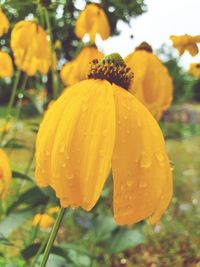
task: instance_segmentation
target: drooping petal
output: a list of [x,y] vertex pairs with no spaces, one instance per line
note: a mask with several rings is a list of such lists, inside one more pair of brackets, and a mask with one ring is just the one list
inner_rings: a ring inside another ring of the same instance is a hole
[[116,109],[116,133],[115,144],[112,161],[112,167],[114,183],[114,213],[115,219],[118,224],[132,224],[152,216],[152,222],[154,223],[159,219],[163,212],[167,207],[171,198],[172,192],[172,177],[162,134],[155,120],[146,108],[132,95],[118,86],[113,85],[114,94]]
[[[108,174],[114,145],[115,131],[115,111],[113,93],[111,85],[106,81],[102,81],[86,80],[75,85],[66,90],[65,95],[55,102],[46,115],[39,132],[37,140],[37,146],[38,150],[36,156],[38,168],[36,174],[39,183],[45,185],[50,185],[54,188],[62,206],[80,206],[89,211],[96,203],[99,197]],[[45,173],[45,179],[40,176]]]
[[66,100],[70,98],[72,93],[72,88],[70,88],[55,102],[50,106],[49,110],[46,111],[44,118],[40,126],[39,133],[38,131],[36,142],[36,169],[35,173],[36,181],[37,182],[39,186],[47,186],[51,184],[51,154],[53,142],[55,138],[56,131],[61,117],[65,108],[66,108]]

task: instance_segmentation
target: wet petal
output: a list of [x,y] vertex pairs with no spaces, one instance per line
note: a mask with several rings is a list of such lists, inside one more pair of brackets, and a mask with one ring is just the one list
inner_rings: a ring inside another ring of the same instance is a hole
[[162,134],[157,123],[145,107],[131,94],[117,86],[113,85],[116,108],[116,138],[112,161],[112,167],[114,183],[114,213],[115,219],[118,224],[130,224],[135,223],[153,215],[152,220],[154,222],[159,218],[168,205],[171,198],[172,190],[171,180],[172,178],[168,159],[165,150],[165,146]]
[[101,81],[87,80],[79,83],[80,87],[71,97],[70,101],[66,102],[66,107],[58,125],[52,153],[52,170],[53,176],[52,185],[61,201],[61,205],[65,207],[69,205],[76,207],[80,206],[89,211],[96,203],[100,195],[103,186],[109,172],[112,153],[114,145],[115,123],[115,113],[113,93],[111,85],[106,81]]

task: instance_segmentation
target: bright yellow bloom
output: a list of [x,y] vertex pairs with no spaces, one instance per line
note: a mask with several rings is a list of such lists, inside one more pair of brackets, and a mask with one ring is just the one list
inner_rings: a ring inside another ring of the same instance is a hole
[[9,160],[5,152],[1,149],[0,150],[0,197],[5,198],[8,193],[11,181],[11,176],[12,176],[10,167]]
[[190,67],[188,72],[193,76],[196,78],[200,78],[200,63],[194,63],[190,64]]
[[199,43],[200,41],[200,35],[196,36],[191,36],[187,34],[181,36],[177,36],[171,35],[170,38],[171,39],[173,43],[173,47],[177,49],[178,50],[180,55],[181,55],[186,51],[188,51],[189,52],[191,56],[196,56],[194,55],[198,54],[198,48],[197,43]]
[[15,26],[11,34],[11,47],[14,53],[15,63],[17,67],[25,72],[30,76],[33,76],[38,70],[42,74],[46,74],[48,71],[50,66],[51,58],[50,45],[48,40],[47,35],[43,28],[34,22],[28,21],[19,21]]
[[13,72],[13,65],[11,57],[6,52],[0,51],[0,78],[6,78],[12,76]]
[[0,128],[0,132],[2,133],[3,132],[7,132],[11,127],[12,126],[10,122],[8,122],[1,127]]
[[86,74],[87,74],[90,62],[94,59],[102,59],[104,55],[102,54],[104,53],[99,52],[97,48],[93,45],[94,46],[89,46],[82,49],[78,56],[72,61],[64,65],[62,69],[60,74],[63,84],[67,86],[72,85],[82,80],[86,80]]
[[109,56],[99,63],[98,60],[94,60],[88,75],[88,80],[82,81],[67,89],[53,105],[48,109],[38,132],[36,144],[36,181],[39,186],[50,186],[54,189],[62,207],[80,207],[88,211],[92,209],[98,200],[107,177],[112,168],[114,187],[114,214],[117,224],[132,224],[149,217],[152,224],[157,222],[168,205],[172,194],[172,176],[162,134],[157,123],[148,110],[131,94],[126,90],[129,86],[132,74],[119,55],[114,54]]
[[42,214],[38,213],[38,215],[37,213],[33,219],[32,224],[34,226],[38,226],[43,229],[46,229],[50,227],[54,224],[54,220],[55,221],[53,217],[47,214]]
[[167,69],[161,62],[156,55],[153,54],[151,48],[148,44],[144,42],[136,49],[136,51],[128,55],[125,59],[126,64],[131,68],[134,73],[134,80],[131,84],[129,91],[133,94],[147,107],[157,120],[160,119],[164,111],[168,109],[172,101],[173,95],[173,87],[172,80],[169,74]]
[[3,12],[1,8],[0,9],[0,37],[8,31],[9,27],[9,22],[6,16]]
[[37,226],[39,226],[41,228],[46,229],[52,226],[53,225],[55,220],[52,215],[53,215],[59,212],[59,207],[52,207],[50,208],[49,208],[45,214],[43,214],[39,213],[34,216],[32,223],[32,225]]
[[110,28],[108,20],[104,11],[98,4],[97,4],[92,3],[87,5],[80,15],[76,22],[75,33],[78,37],[82,39],[83,38],[85,34],[89,34],[90,38],[90,41],[95,41],[97,33],[98,34],[99,34],[103,40],[107,39],[109,37],[110,33]]

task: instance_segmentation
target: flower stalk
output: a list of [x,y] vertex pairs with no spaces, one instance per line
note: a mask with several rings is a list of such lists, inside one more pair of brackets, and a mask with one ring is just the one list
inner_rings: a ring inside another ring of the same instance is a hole
[[39,266],[40,267],[45,267],[49,257],[50,252],[52,247],[58,231],[63,218],[65,213],[65,208],[61,208],[59,213],[58,214],[58,215],[52,229],[46,246],[43,256],[43,258]]

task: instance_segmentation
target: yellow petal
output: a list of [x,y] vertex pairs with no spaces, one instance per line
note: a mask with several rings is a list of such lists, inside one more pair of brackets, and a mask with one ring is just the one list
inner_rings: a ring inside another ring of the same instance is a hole
[[52,104],[45,114],[44,118],[40,126],[36,141],[36,169],[35,173],[36,181],[39,186],[47,186],[51,184],[51,154],[53,143],[58,125],[61,117],[65,108],[66,108],[66,99],[70,98],[71,96],[71,89],[67,89],[63,95],[56,101]]
[[0,196],[4,198],[7,194],[8,193],[11,181],[12,174],[11,171],[8,157],[6,153],[1,149],[0,150]]
[[187,51],[188,49],[188,53],[189,52],[191,56],[194,56],[198,54],[199,50],[197,44],[193,43],[194,44],[188,44],[186,48]]
[[66,98],[66,107],[63,114],[59,119],[60,121],[58,125],[53,147],[51,160],[52,168],[52,185],[61,201],[61,205],[65,207],[69,205],[76,207],[80,206],[86,210],[90,210],[96,203],[101,193],[104,184],[110,169],[111,158],[114,144],[115,122],[115,112],[113,94],[111,85],[107,81],[93,80],[87,80],[74,85],[73,92],[68,100]]
[[114,213],[115,219],[118,224],[131,224],[140,221],[153,215],[152,220],[154,222],[159,219],[163,212],[167,207],[171,198],[172,190],[171,180],[172,178],[169,164],[165,149],[163,137],[158,125],[152,116],[148,111],[135,97],[116,85],[113,85],[116,109],[116,137],[112,163],[112,167],[114,183]]

